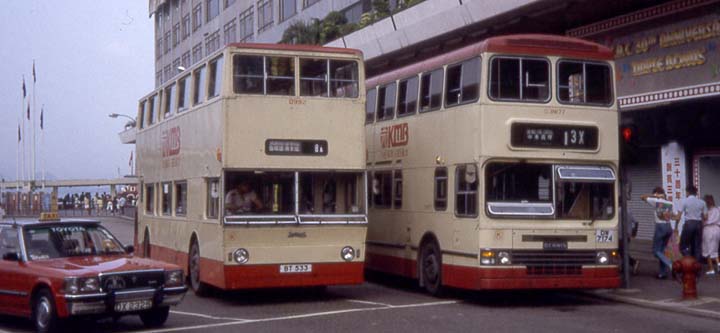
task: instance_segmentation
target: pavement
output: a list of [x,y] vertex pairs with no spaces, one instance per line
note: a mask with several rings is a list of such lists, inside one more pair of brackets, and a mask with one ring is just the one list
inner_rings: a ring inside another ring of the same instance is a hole
[[[671,278],[663,280],[655,279],[658,272],[658,261],[650,255],[649,250],[641,252],[640,247],[645,244],[639,244],[631,249],[631,254],[640,261],[637,274],[631,275],[628,289],[622,289],[589,291],[589,295],[611,301],[625,303],[643,307],[701,317],[720,320],[720,275],[705,275],[706,267],[704,265],[697,283],[698,299],[683,300],[682,295],[682,284],[678,281]],[[651,246],[647,244],[647,250]]]

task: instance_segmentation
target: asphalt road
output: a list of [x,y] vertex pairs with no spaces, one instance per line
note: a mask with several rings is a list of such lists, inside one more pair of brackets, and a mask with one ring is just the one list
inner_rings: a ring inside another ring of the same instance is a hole
[[[443,298],[430,297],[414,287],[412,281],[381,276],[371,276],[369,282],[359,286],[329,287],[325,289],[290,289],[244,292],[216,292],[209,297],[201,298],[189,293],[182,304],[173,308],[169,320],[163,328],[155,330],[145,330],[137,316],[122,317],[119,321],[77,321],[70,324],[67,331],[82,332],[347,332],[516,332],[520,331],[547,332],[707,332],[720,330],[720,321],[711,320],[604,301],[574,292],[485,292],[451,291]],[[0,332],[31,332],[32,328],[30,321],[0,316]],[[131,221],[106,220],[105,225],[123,241],[129,243],[133,233]]]

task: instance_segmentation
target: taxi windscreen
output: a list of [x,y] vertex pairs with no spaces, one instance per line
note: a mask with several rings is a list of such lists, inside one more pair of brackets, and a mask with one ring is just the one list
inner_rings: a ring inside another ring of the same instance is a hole
[[26,229],[23,234],[28,258],[31,260],[38,260],[58,258],[80,256],[107,254],[124,254],[125,251],[120,243],[105,229],[99,226],[89,225],[71,225],[63,226],[54,225],[51,226]]

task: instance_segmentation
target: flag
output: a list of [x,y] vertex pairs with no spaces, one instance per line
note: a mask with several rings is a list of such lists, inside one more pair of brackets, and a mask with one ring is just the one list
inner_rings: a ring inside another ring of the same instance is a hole
[[44,129],[43,114],[44,116],[44,109],[45,108],[41,107],[40,124],[40,128],[41,130]]
[[27,119],[30,120],[30,106],[28,102],[27,113]]
[[129,162],[129,166],[132,167],[133,157],[133,152],[132,150],[130,155]]
[[21,140],[21,132],[20,125],[18,125],[18,142],[22,141]]
[[24,79],[24,76],[23,78],[22,84],[23,98],[27,97],[26,96],[26,87]]
[[33,78],[33,83],[37,82],[36,81],[36,76],[35,65],[35,61],[33,60],[32,72]]

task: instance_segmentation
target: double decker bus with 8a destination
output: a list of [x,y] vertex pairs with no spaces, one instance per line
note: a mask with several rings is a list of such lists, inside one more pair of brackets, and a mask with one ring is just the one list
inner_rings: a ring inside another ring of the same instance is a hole
[[614,73],[613,53],[603,46],[577,39],[546,35],[513,35],[492,38],[368,79],[366,113],[370,199],[366,268],[414,278],[429,292],[435,295],[444,286],[472,289],[611,288],[619,285],[617,192],[618,152],[618,117],[613,85]]
[[136,134],[138,169],[142,191],[136,238],[139,252],[146,256],[178,264],[186,269],[191,287],[199,294],[209,286],[224,289],[239,289],[357,284],[363,282],[364,243],[367,229],[364,130],[364,68],[360,50],[268,44],[231,44],[184,71],[155,91],[140,100]]

